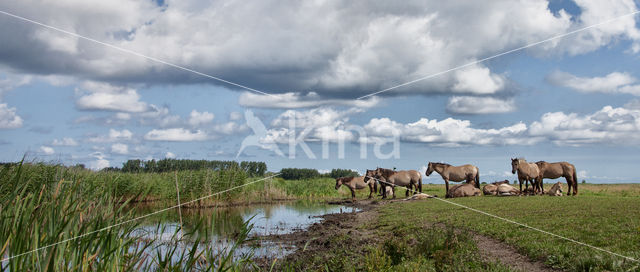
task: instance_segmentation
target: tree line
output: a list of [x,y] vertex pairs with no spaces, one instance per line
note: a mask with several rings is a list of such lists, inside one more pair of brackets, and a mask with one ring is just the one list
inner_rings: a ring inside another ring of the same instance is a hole
[[212,170],[236,170],[238,169],[243,171],[250,177],[263,176],[267,170],[267,166],[265,162],[247,161],[243,161],[239,163],[235,161],[205,160],[167,159],[155,160],[144,160],[136,159],[126,161],[120,169],[113,167],[103,170],[106,171],[119,171],[127,173],[159,173],[172,171],[195,170],[209,169]]
[[316,178],[325,177],[334,178],[352,176],[359,176],[358,172],[348,169],[332,169],[329,173],[321,174],[317,169],[303,168],[283,168],[280,172],[281,177],[286,180],[299,180]]

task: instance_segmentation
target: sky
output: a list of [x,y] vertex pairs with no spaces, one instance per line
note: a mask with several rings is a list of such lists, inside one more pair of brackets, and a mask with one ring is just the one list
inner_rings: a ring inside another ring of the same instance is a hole
[[[287,167],[315,168],[323,172],[339,167],[361,171],[378,167],[423,170],[429,161],[458,165],[470,163],[479,167],[482,181],[512,180],[510,158],[521,157],[531,161],[569,161],[576,166],[580,180],[596,183],[640,182],[640,154],[640,25],[639,2],[630,0],[610,1],[577,0],[547,1],[403,1],[397,4],[386,1],[84,1],[24,1],[0,1],[0,161],[42,161],[72,165],[80,163],[90,168],[119,167],[128,159],[161,159],[165,158],[252,161],[265,161],[272,172]],[[431,175],[424,182],[441,183],[440,177]]]

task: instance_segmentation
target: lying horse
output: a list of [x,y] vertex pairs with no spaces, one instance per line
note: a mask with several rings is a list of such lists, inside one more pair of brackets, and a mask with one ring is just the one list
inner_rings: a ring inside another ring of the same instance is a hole
[[563,193],[562,188],[561,182],[557,182],[557,183],[553,185],[549,191],[547,191],[547,194],[550,196],[562,196]]
[[357,199],[355,198],[355,190],[363,189],[368,187],[370,190],[369,199],[372,198],[373,193],[377,192],[377,186],[376,182],[370,182],[368,183],[364,181],[364,177],[360,176],[361,177],[344,177],[336,178],[336,182],[335,189],[338,190],[342,184],[350,189],[353,200]]
[[473,185],[474,184],[467,183],[465,184],[461,184],[453,186],[450,190],[447,191],[446,198],[466,197],[471,196],[478,196],[481,194],[480,190]]
[[498,186],[502,184],[507,184],[510,182],[507,180],[503,180],[505,181],[494,182],[490,184],[485,185],[483,188],[483,194],[486,195],[497,195],[498,191]]
[[520,193],[522,193],[522,184],[524,179],[525,185],[525,190],[529,189],[528,188],[528,183],[531,182],[534,192],[538,191],[537,189],[543,190],[540,184],[541,182],[539,179],[539,169],[536,163],[528,163],[525,159],[519,158],[511,159],[511,160],[512,169],[512,173],[516,174],[517,171],[518,180],[520,185]]
[[543,161],[536,162],[539,169],[539,182],[542,187],[543,185],[543,178],[547,178],[554,179],[562,177],[566,179],[568,186],[568,190],[567,195],[570,195],[572,187],[574,188],[573,195],[578,195],[578,184],[576,170],[575,166],[573,164],[566,162],[560,162],[550,163]]
[[[414,170],[408,170],[396,171],[389,169],[381,168],[377,168],[375,172],[371,173],[380,183],[382,188],[389,186],[395,187],[396,186],[402,186],[407,188],[406,195],[407,197],[409,195],[409,191],[416,193],[416,191],[422,192],[422,178],[419,172]],[[386,189],[383,192],[383,199],[386,198]],[[368,169],[367,175],[368,177],[370,173]],[[395,193],[393,193],[393,197],[395,198]]]
[[497,195],[500,196],[513,196],[520,195],[521,192],[514,187],[508,184],[499,184],[497,190]]
[[449,191],[449,181],[461,182],[466,180],[468,184],[474,184],[476,188],[480,188],[479,185],[479,172],[478,167],[468,164],[460,166],[454,166],[444,163],[428,162],[428,168],[425,174],[428,176],[435,171],[440,174],[445,182],[447,195]]

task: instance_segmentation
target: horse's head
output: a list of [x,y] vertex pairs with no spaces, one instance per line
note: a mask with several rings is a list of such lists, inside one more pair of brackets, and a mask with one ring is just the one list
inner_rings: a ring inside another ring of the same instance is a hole
[[338,190],[342,184],[342,177],[338,177],[340,178],[336,178],[336,182],[335,189]]
[[431,173],[433,173],[434,169],[433,163],[431,162],[429,162],[428,165],[428,167],[425,173],[427,175],[425,176],[430,176]]
[[515,174],[517,169],[518,169],[519,161],[519,159],[517,158],[512,158],[511,160],[512,170],[512,174]]
[[364,181],[364,182],[368,184],[369,180],[375,176],[376,172],[376,170],[371,170],[367,169],[365,174]]

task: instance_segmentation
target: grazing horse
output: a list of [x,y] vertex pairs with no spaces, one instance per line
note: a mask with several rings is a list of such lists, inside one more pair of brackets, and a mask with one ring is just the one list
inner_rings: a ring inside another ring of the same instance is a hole
[[[416,191],[422,192],[422,179],[421,175],[418,171],[412,170],[407,170],[395,171],[390,169],[380,168],[375,169],[375,177],[380,180],[381,186],[402,186],[407,188],[406,195],[407,196],[409,195],[409,191],[413,191],[415,195]],[[386,198],[386,190],[383,193],[383,198]],[[395,197],[395,194],[392,196]]]
[[534,189],[534,193],[541,188],[539,177],[539,169],[536,163],[528,163],[525,159],[519,158],[512,158],[511,161],[512,169],[512,173],[515,175],[517,171],[518,180],[520,185],[520,193],[522,193],[522,184],[524,179],[525,185],[525,190],[529,189],[528,188],[529,181]]
[[465,184],[459,184],[454,186],[449,190],[447,191],[446,198],[466,197],[471,196],[478,196],[481,194],[480,190],[473,185],[474,184],[467,183]]
[[474,184],[476,188],[480,188],[479,185],[480,184],[479,177],[479,171],[478,167],[468,164],[460,166],[453,166],[445,163],[441,163],[429,162],[428,167],[425,174],[428,176],[435,171],[440,174],[445,182],[447,195],[449,191],[449,181],[459,182],[466,181],[470,184]]
[[365,182],[363,176],[358,177],[344,177],[336,178],[336,182],[335,189],[338,190],[342,184],[350,189],[353,200],[355,200],[355,190],[363,189],[368,187],[370,190],[369,199],[372,198],[373,193],[377,192],[377,186],[375,182],[369,183]]
[[578,195],[578,184],[576,170],[575,166],[573,164],[566,162],[560,162],[550,163],[543,161],[536,162],[539,169],[539,181],[541,186],[543,186],[543,178],[547,178],[554,179],[562,177],[566,179],[568,186],[568,190],[567,195],[570,195],[572,187],[574,188],[573,195]]

